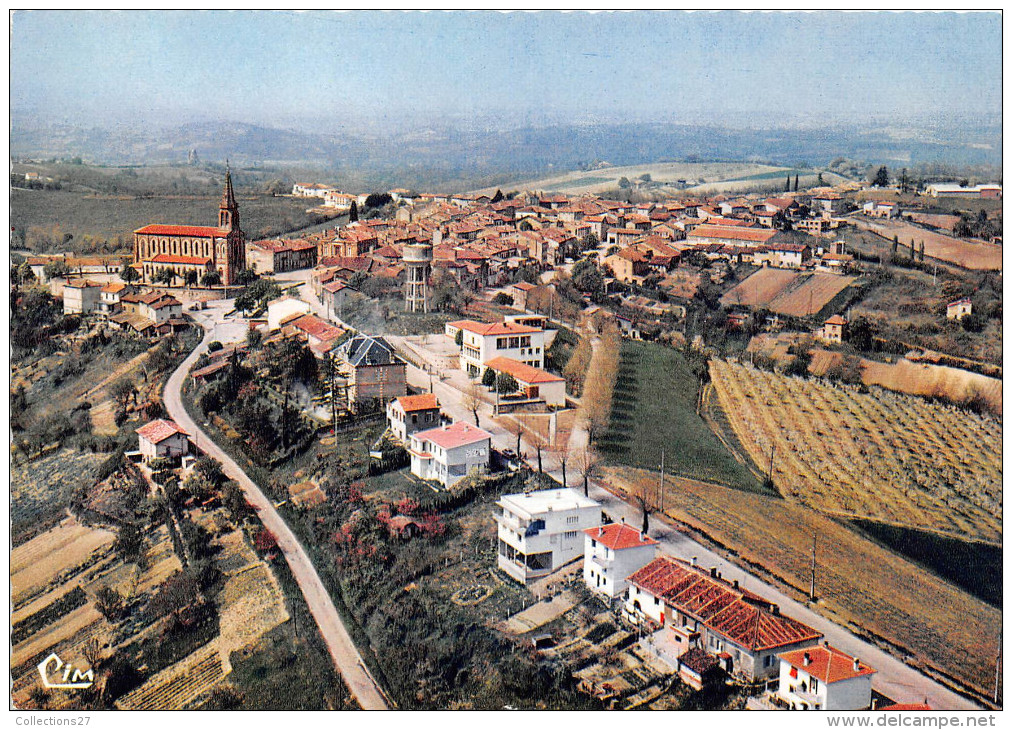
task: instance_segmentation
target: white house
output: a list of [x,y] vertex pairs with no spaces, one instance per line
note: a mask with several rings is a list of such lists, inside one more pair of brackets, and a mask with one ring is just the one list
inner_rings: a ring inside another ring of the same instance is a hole
[[542,329],[510,322],[490,323],[481,323],[468,320],[462,320],[447,323],[445,331],[448,336],[455,339],[458,331],[462,332],[461,347],[459,360],[461,369],[468,373],[471,378],[480,377],[484,372],[487,362],[497,357],[506,357],[536,368],[544,368],[545,333]]
[[122,296],[134,293],[135,289],[131,285],[120,282],[115,282],[105,285],[100,292],[100,311],[104,314],[115,314],[121,307],[120,300]]
[[419,431],[427,430],[440,425],[440,406],[437,398],[433,393],[400,397],[392,400],[387,404],[387,418],[389,427],[394,436],[406,444],[409,436]]
[[473,470],[484,471],[489,467],[491,455],[491,433],[462,421],[453,424],[441,426],[412,434],[410,440],[411,473],[424,480],[437,481],[448,489]]
[[188,455],[189,451],[189,443],[187,434],[180,426],[173,421],[164,419],[157,419],[136,430],[139,440],[139,447],[144,463],[157,458],[171,458]]
[[862,206],[862,211],[864,215],[873,217],[892,218],[896,217],[900,214],[900,209],[897,203],[888,201],[873,201],[866,201]]
[[562,488],[521,494],[505,495],[496,503],[500,510],[495,514],[498,525],[498,567],[511,577],[522,583],[544,576],[581,557],[584,553],[584,530],[601,525],[602,517],[600,504],[568,488]]
[[274,331],[280,328],[282,320],[284,320],[295,314],[309,314],[311,310],[309,303],[297,298],[289,296],[283,296],[268,303],[268,315],[267,322],[269,331]]
[[780,655],[780,670],[777,697],[793,709],[806,710],[853,711],[870,709],[871,704],[872,676],[877,671],[857,659],[826,643],[822,645],[788,652]]
[[628,586],[628,577],[654,559],[658,543],[647,535],[624,523],[614,523],[585,530],[584,565],[584,580],[590,589],[612,599],[624,596]]
[[67,281],[63,288],[63,296],[64,314],[89,314],[97,310],[100,305],[100,295],[103,284],[84,279],[72,279]]
[[297,183],[293,184],[292,195],[299,197],[325,197],[326,194],[334,190],[331,186],[315,183]]
[[142,300],[138,306],[138,313],[147,319],[157,324],[161,324],[173,318],[178,318],[182,316],[182,305],[180,301],[171,296],[164,295],[156,298],[152,297],[150,301]]
[[947,304],[946,313],[947,319],[961,321],[964,317],[972,314],[972,301],[968,298],[963,298]]

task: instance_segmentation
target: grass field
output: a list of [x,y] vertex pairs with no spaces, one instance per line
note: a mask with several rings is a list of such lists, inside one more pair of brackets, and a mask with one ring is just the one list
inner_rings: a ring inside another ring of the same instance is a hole
[[[816,593],[819,601],[813,608],[852,630],[901,648],[907,662],[923,668],[934,668],[964,682],[986,696],[993,687],[994,659],[998,652],[1002,623],[1001,612],[838,522],[801,504],[685,480],[673,480],[665,496],[666,513],[714,542],[735,561],[764,578],[771,578],[790,589],[802,601],[808,592],[813,534],[818,536]],[[657,475],[629,468],[608,468],[606,478],[623,491],[635,490],[636,481],[646,479],[655,484]]]
[[799,317],[810,316],[820,312],[845,289],[856,281],[855,277],[821,273],[804,274],[781,269],[762,268],[723,295],[721,302],[726,305],[734,305],[764,308],[782,315]]
[[[133,230],[152,223],[204,225],[215,225],[219,201],[218,196],[163,196],[145,197],[98,195],[67,191],[44,191],[13,189],[10,198],[11,224],[19,234],[24,231],[26,248],[41,252],[56,252],[70,249],[79,253],[130,251]],[[253,240],[301,228],[315,222],[318,218],[304,212],[309,206],[305,199],[261,195],[253,197],[240,196],[238,201],[242,227],[248,239]],[[65,233],[74,236],[71,241],[64,243]]]
[[712,387],[735,432],[755,462],[766,464],[774,453],[773,480],[781,494],[827,513],[931,530],[952,536],[1001,542],[1001,423],[997,420],[908,396],[879,390],[868,393],[820,379],[794,378],[724,361],[711,360]]
[[623,341],[621,352],[621,365],[614,392],[611,419],[608,430],[600,441],[600,449],[609,462],[657,470],[664,451],[665,467],[668,472],[748,490],[759,490],[760,485],[748,470],[732,456],[696,412],[697,381],[681,353],[654,343]]

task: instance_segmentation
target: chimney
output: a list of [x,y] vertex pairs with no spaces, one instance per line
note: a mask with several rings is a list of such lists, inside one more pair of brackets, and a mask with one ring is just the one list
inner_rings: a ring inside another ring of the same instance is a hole
[[735,579],[732,584],[734,589],[739,589],[739,583],[737,579]]
[[717,568],[715,567],[711,567],[710,572],[710,576],[714,578],[718,577],[717,576]]
[[621,524],[624,525],[625,523],[625,518],[624,516],[620,518]]
[[810,653],[806,651],[803,656],[803,666],[809,666],[811,663],[811,657]]
[[860,670],[860,663],[858,658],[854,656],[853,663],[853,671],[855,672],[859,672]]
[[877,709],[878,699],[876,698],[872,698],[871,705],[871,710],[874,711]]
[[823,643],[822,641],[823,646],[827,648],[827,650],[830,646],[830,643],[828,639],[823,639]]
[[691,567],[696,567],[697,563],[697,558],[696,556],[692,556],[690,562]]
[[640,532],[639,535],[640,542],[645,542],[646,537],[644,533]]
[[598,531],[598,535],[599,537],[603,535],[604,529],[603,531],[603,526],[599,526]]

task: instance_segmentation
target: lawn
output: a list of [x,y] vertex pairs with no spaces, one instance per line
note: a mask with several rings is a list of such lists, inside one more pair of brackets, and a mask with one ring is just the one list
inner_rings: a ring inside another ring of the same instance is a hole
[[761,486],[751,473],[732,456],[695,410],[698,383],[681,352],[654,343],[626,341],[622,344],[620,369],[616,384],[609,427],[600,442],[601,450],[608,462],[658,471],[663,450],[666,472],[749,491],[761,490]]

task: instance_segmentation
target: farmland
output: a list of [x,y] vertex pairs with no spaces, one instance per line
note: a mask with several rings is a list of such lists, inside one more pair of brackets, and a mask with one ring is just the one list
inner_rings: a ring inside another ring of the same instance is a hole
[[890,392],[859,393],[855,388],[813,379],[793,378],[715,359],[711,363],[712,386],[735,433],[756,462],[766,464],[774,453],[773,480],[781,494],[831,515],[872,519],[887,523],[927,529],[958,537],[1001,542],[1001,423],[992,418]]
[[910,246],[912,240],[918,248],[924,243],[925,256],[955,264],[964,268],[974,270],[1002,270],[1002,246],[988,243],[960,239],[920,227],[908,222],[881,219],[873,220],[855,217],[855,221],[858,226],[873,231],[891,242],[894,237],[898,237],[900,245]]
[[[899,653],[914,666],[947,674],[988,696],[993,688],[994,658],[998,653],[1002,622],[1002,612],[971,596],[923,568],[878,545],[838,521],[798,503],[682,479],[672,479],[665,494],[666,513],[763,578],[779,583],[803,601],[808,592],[813,534],[818,536],[817,602],[810,607],[845,626]],[[634,494],[643,479],[656,485],[656,474],[635,469],[616,467],[606,469],[606,480],[618,490]]]
[[764,268],[756,272],[721,297],[722,304],[747,306],[766,309],[782,315],[802,317],[818,314],[842,292],[856,281],[855,277],[821,273],[803,274],[780,269]]
[[657,344],[624,340],[621,349],[620,369],[615,388],[610,423],[599,444],[601,452],[609,462],[658,470],[664,451],[666,471],[715,482],[748,490],[760,489],[759,485],[747,467],[736,461],[695,410],[699,382],[681,353]]

